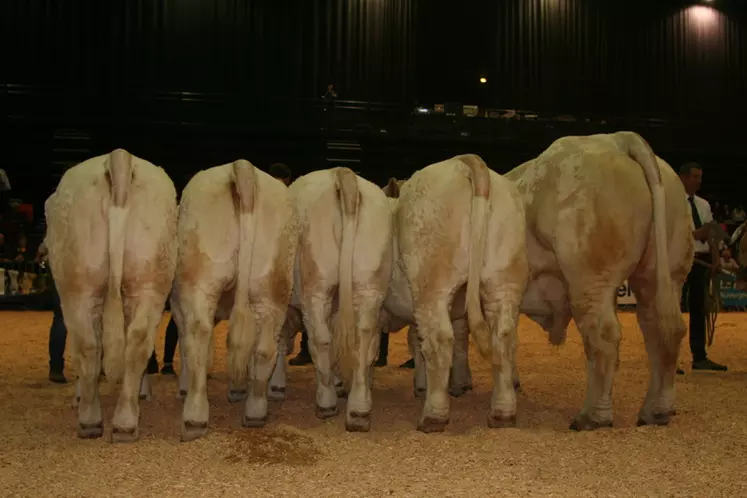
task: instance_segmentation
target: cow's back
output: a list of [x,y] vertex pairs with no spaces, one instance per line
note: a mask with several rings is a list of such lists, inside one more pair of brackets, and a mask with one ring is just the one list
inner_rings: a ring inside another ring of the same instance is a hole
[[51,270],[57,281],[63,282],[65,286],[76,289],[87,288],[101,289],[106,284],[108,272],[108,222],[107,215],[110,204],[110,188],[106,170],[108,154],[89,159],[70,168],[64,173],[55,191],[45,202],[45,213],[47,228],[45,238],[45,244],[49,252],[49,259]]
[[[342,233],[342,214],[335,169],[314,171],[297,179],[289,188],[291,195],[295,202],[299,218],[300,243],[303,249],[299,251],[299,259],[305,253],[321,273],[336,282],[338,270],[339,255]],[[391,257],[391,242],[392,216],[390,201],[379,187],[367,180],[356,176],[359,199],[357,211],[356,232],[354,251],[354,280],[366,280],[374,273],[379,271],[382,264],[382,258]]]
[[[504,176],[515,183],[524,200],[527,227],[538,246],[552,253],[558,258],[584,262],[585,267],[577,271],[604,271],[610,264],[621,263],[625,266],[624,272],[629,274],[641,256],[648,240],[653,210],[650,190],[641,166],[618,148],[605,136],[594,135],[581,137],[566,137],[555,142],[538,157],[523,164]],[[533,267],[541,260],[534,257]]]

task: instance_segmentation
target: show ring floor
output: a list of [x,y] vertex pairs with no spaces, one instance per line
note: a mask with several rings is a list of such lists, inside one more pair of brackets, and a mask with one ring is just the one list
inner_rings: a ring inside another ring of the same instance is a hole
[[[344,431],[344,400],[340,400],[341,415],[325,423],[314,416],[314,367],[290,367],[285,402],[270,402],[269,422],[264,429],[242,429],[240,423],[244,403],[229,404],[226,397],[225,352],[226,321],[217,328],[212,376],[209,381],[210,431],[206,438],[189,443],[179,443],[181,402],[176,399],[177,379],[173,376],[152,375],[153,400],[141,403],[140,440],[133,444],[112,445],[107,440],[116,398],[109,383],[101,382],[105,430],[104,439],[82,441],[76,437],[76,414],[70,406],[74,383],[60,386],[48,382],[47,344],[52,312],[1,312],[0,321],[0,496],[159,496],[241,496],[366,497],[389,496],[459,497],[480,496],[747,496],[747,313],[720,314],[715,342],[709,353],[713,360],[729,365],[729,372],[690,372],[687,338],[683,342],[681,360],[687,375],[677,377],[677,413],[669,427],[636,427],[637,413],[644,397],[649,374],[641,335],[633,313],[619,313],[623,329],[620,366],[613,389],[615,428],[583,433],[569,432],[568,425],[583,403],[585,384],[585,359],[578,331],[572,323],[567,344],[555,349],[540,328],[522,315],[518,361],[522,384],[516,429],[487,429],[486,420],[492,382],[488,366],[472,349],[471,360],[475,390],[451,402],[451,421],[445,434],[423,434],[415,430],[422,403],[412,396],[412,371],[396,368],[408,358],[405,331],[391,335],[389,367],[375,369],[371,433],[350,433]],[[164,315],[156,345],[160,362],[168,314]],[[75,372],[68,370],[65,374],[71,382]]]

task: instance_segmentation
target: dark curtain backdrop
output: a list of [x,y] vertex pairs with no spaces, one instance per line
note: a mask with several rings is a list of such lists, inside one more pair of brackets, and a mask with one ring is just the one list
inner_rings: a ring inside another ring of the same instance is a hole
[[99,96],[101,105],[111,98],[162,91],[196,92],[265,102],[269,97],[286,99],[317,98],[323,94],[329,81],[337,84],[340,98],[403,103],[411,98],[413,83],[414,0],[214,0],[210,1],[140,0],[114,1],[5,0],[0,7],[0,37],[6,55],[0,83],[62,87],[68,95]]
[[[6,0],[0,3],[0,40],[4,54],[0,83],[30,85],[23,91],[44,92],[46,88],[65,89],[64,113],[75,114],[83,104],[98,114],[131,108],[135,96],[144,102],[161,92],[196,92],[180,98],[252,103],[270,108],[277,102],[321,97],[328,82],[336,82],[341,99],[381,101],[401,104],[459,102],[557,113],[634,115],[704,119],[746,111],[747,100],[741,97],[747,85],[747,42],[744,1],[718,0],[710,4],[672,0],[470,0],[456,3],[427,0],[140,0],[112,1]],[[485,86],[478,82],[480,75],[489,78]]]
[[[711,4],[665,0],[592,1],[585,0],[473,0],[460,3],[458,8],[448,3],[420,2],[418,17],[418,94],[423,102],[441,103],[450,101],[554,113],[571,113],[603,116],[609,113],[682,119],[723,118],[725,113],[747,111],[747,100],[742,97],[747,85],[747,27],[744,2],[720,0]],[[488,78],[488,84],[479,84],[480,75]]]

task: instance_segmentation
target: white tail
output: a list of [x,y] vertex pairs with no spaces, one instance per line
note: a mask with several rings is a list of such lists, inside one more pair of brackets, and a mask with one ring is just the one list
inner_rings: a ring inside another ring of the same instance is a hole
[[655,249],[656,257],[656,307],[660,320],[660,326],[665,347],[678,347],[678,332],[681,327],[677,322],[680,318],[680,305],[676,299],[671,276],[668,251],[666,210],[666,199],[661,174],[656,157],[649,145],[641,136],[633,132],[619,132],[614,135],[620,148],[642,167],[647,182],[652,194],[652,199]]
[[250,306],[250,286],[251,270],[254,248],[256,225],[256,217],[254,213],[256,193],[256,177],[254,166],[247,161],[242,159],[233,162],[234,181],[239,207],[238,220],[240,237],[238,251],[237,274],[234,305],[229,321],[229,330],[227,339],[228,353],[228,375],[236,387],[246,384],[250,359],[256,340],[256,326]]
[[353,299],[353,261],[358,209],[358,187],[356,174],[348,168],[341,167],[336,169],[337,181],[337,188],[339,193],[343,225],[340,250],[339,271],[338,312],[333,327],[333,339],[335,355],[335,362],[338,366],[340,377],[346,389],[350,388],[357,363],[358,336],[357,331],[357,324]]
[[467,318],[469,329],[475,340],[481,355],[485,358],[492,358],[492,344],[490,331],[485,320],[481,305],[480,292],[481,271],[484,263],[487,234],[489,203],[491,186],[490,171],[485,163],[478,155],[468,154],[455,157],[470,168],[473,195],[472,199],[470,220],[469,265],[466,293],[466,304]]
[[109,382],[117,382],[123,378],[126,338],[123,303],[121,290],[123,274],[125,239],[129,211],[128,198],[133,173],[132,166],[132,156],[125,150],[117,149],[109,154],[107,171],[111,185],[111,201],[108,214],[108,238],[109,268],[108,287],[103,310],[103,368]]

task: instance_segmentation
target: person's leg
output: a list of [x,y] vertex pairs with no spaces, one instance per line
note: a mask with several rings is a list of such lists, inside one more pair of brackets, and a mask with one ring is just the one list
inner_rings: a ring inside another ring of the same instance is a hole
[[300,350],[297,356],[289,360],[289,364],[295,366],[299,366],[313,363],[309,350],[308,345],[308,336],[305,327],[302,331],[302,336],[301,341]]
[[175,372],[173,368],[173,360],[178,340],[178,329],[172,316],[169,322],[166,331],[164,350],[163,366],[160,374],[175,375]]
[[708,272],[707,268],[696,263],[688,276],[688,300],[690,317],[689,330],[689,341],[693,360],[692,367],[695,370],[726,370],[726,367],[714,362],[707,358],[706,345],[706,325],[705,306]]
[[380,333],[380,345],[378,358],[376,362],[375,361],[375,366],[382,367],[387,365],[388,357],[389,333]]
[[68,382],[63,373],[64,369],[64,354],[67,336],[67,332],[62,313],[60,302],[60,298],[55,285],[54,280],[50,274],[51,287],[53,303],[53,320],[50,328],[49,337],[49,381],[63,384]]

